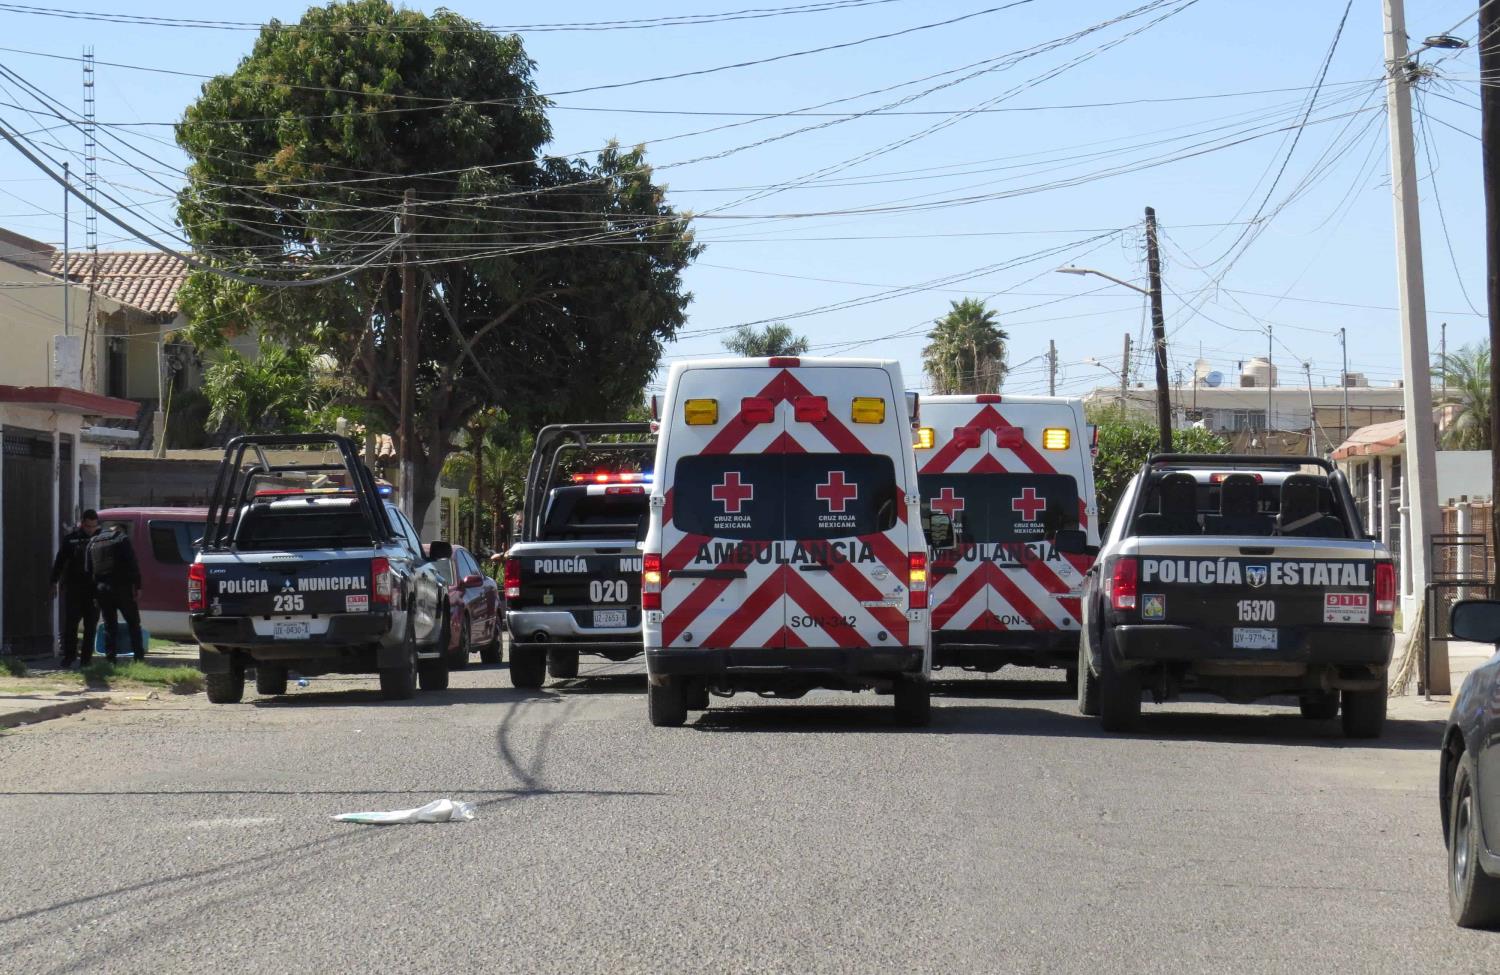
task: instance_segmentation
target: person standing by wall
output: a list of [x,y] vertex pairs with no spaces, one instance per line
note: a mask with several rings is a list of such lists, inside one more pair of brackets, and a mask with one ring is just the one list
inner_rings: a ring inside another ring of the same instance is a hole
[[62,595],[61,665],[64,669],[71,668],[79,649],[79,626],[83,626],[81,664],[87,664],[91,659],[94,635],[99,619],[99,612],[94,583],[87,570],[86,559],[88,545],[100,529],[96,511],[89,509],[83,512],[78,526],[64,536],[53,563],[51,573],[51,597]]
[[121,526],[111,526],[95,535],[88,544],[87,561],[104,623],[104,643],[107,660],[115,662],[118,650],[118,617],[123,616],[129,632],[130,644],[136,660],[144,660],[146,655],[139,615],[138,600],[142,579],[138,563],[129,536]]

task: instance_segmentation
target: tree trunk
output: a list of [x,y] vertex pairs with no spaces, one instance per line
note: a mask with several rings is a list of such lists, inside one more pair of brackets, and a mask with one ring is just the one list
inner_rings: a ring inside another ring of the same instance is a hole
[[483,503],[485,482],[484,473],[483,440],[484,430],[478,426],[471,430],[474,449],[475,477],[475,493],[472,507],[473,515],[472,532],[470,538],[470,546],[473,551],[479,551],[482,538],[481,526],[484,509]]
[[[433,447],[434,452],[416,450],[413,466],[414,475],[413,480],[414,488],[411,507],[413,524],[421,534],[430,507],[437,496],[437,491],[443,466],[450,451]],[[431,539],[423,535],[423,542],[434,540],[438,535],[433,531]]]

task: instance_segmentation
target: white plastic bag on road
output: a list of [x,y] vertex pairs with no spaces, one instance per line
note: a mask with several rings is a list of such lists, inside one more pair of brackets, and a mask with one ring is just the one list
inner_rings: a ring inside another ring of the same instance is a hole
[[366,824],[385,825],[416,823],[431,823],[473,820],[476,815],[473,804],[442,798],[415,808],[381,812],[376,811],[344,813],[331,817],[336,821]]

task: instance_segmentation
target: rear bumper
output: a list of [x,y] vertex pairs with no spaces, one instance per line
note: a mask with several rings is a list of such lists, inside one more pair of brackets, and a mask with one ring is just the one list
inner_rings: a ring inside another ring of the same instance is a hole
[[1203,628],[1162,624],[1134,624],[1113,627],[1111,643],[1117,658],[1122,664],[1223,662],[1228,663],[1283,663],[1355,667],[1388,666],[1392,655],[1393,632],[1383,628],[1328,626],[1283,627],[1278,629],[1278,648],[1274,650],[1248,650],[1233,648],[1232,627]]
[[[578,643],[583,650],[585,644],[606,648],[642,647],[641,625],[620,627],[598,628],[580,626],[573,610],[513,610],[506,613],[506,624],[513,642],[517,644],[552,642]],[[627,609],[627,619],[633,614]]]
[[894,646],[877,648],[716,649],[645,649],[648,671],[653,682],[662,677],[700,677],[727,684],[734,684],[741,680],[788,677],[831,677],[845,680],[922,672],[924,653],[922,647]]
[[1079,639],[1079,630],[1048,631],[937,631],[934,635],[933,668],[954,667],[991,671],[1007,664],[1024,666],[1073,668],[1077,666]]
[[337,614],[329,617],[328,630],[307,640],[286,640],[256,633],[252,617],[218,617],[196,614],[189,616],[193,638],[208,651],[243,651],[259,659],[305,659],[320,656],[339,656],[347,648],[400,640],[392,636],[392,615],[388,613],[362,613],[358,614]]

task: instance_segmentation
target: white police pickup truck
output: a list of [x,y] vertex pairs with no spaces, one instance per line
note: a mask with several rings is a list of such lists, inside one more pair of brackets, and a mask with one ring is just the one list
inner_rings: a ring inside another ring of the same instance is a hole
[[1123,491],[1098,555],[1085,580],[1077,705],[1083,714],[1099,716],[1106,730],[1128,730],[1139,721],[1143,691],[1159,702],[1175,699],[1182,691],[1204,692],[1242,703],[1283,695],[1297,696],[1304,717],[1327,720],[1340,715],[1346,736],[1378,738],[1383,728],[1396,596],[1394,567],[1387,550],[1364,532],[1346,480],[1328,461],[1301,456],[1154,455]]

